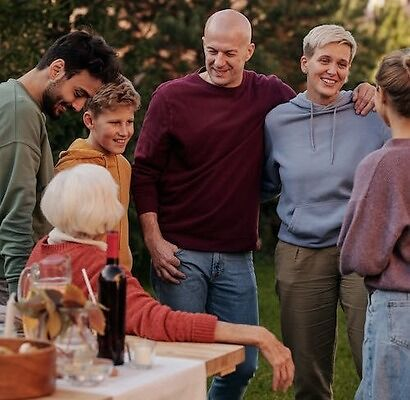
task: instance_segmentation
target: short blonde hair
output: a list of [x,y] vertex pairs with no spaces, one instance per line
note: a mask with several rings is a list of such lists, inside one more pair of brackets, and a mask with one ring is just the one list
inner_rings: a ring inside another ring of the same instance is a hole
[[319,25],[310,30],[310,32],[304,37],[303,42],[303,55],[307,57],[312,57],[316,49],[323,47],[331,43],[347,44],[351,49],[351,55],[350,62],[352,62],[355,56],[357,49],[357,44],[352,34],[341,26],[337,25]]
[[115,82],[109,83],[102,86],[93,97],[88,100],[85,105],[84,111],[90,111],[96,116],[100,114],[107,109],[112,110],[119,106],[133,106],[136,112],[141,105],[139,93],[135,89],[132,83],[126,78],[124,76],[120,75]]
[[124,213],[124,209],[118,199],[118,187],[110,173],[103,167],[85,163],[73,167],[58,173],[51,181],[47,187],[40,204],[42,212],[50,224],[67,234],[76,238],[93,238],[115,228]]
[[387,95],[389,101],[393,108],[401,115],[407,118],[410,118],[410,48],[404,48],[406,49],[397,50],[390,53],[383,58],[376,74],[376,82],[384,91]]

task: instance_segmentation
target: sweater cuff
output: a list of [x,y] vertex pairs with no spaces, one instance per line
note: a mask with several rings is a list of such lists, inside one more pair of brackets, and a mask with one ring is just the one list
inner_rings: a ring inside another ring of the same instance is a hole
[[197,314],[194,323],[193,322],[192,341],[194,342],[213,343],[215,340],[215,333],[216,325],[218,320],[216,316],[211,315],[207,314]]
[[139,216],[146,213],[151,212],[158,214],[158,208],[156,204],[148,203],[145,204],[135,203],[137,214]]

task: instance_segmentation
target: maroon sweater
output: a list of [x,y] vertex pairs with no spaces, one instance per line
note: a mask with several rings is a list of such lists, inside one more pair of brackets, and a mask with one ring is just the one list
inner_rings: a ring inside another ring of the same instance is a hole
[[138,213],[156,212],[163,237],[179,247],[193,250],[230,252],[247,251],[255,248],[257,237],[257,226],[263,146],[263,125],[265,116],[272,108],[293,98],[295,92],[275,76],[265,76],[246,70],[241,85],[234,88],[219,87],[205,82],[197,73],[162,84],[154,93],[136,146],[132,177],[132,189]]
[[381,149],[372,153],[361,162],[356,172],[353,190],[339,238],[339,246],[342,246],[341,255],[341,271],[345,274],[352,272],[356,272],[365,277],[365,283],[370,289],[375,289],[410,292],[410,143],[410,139],[392,139]]

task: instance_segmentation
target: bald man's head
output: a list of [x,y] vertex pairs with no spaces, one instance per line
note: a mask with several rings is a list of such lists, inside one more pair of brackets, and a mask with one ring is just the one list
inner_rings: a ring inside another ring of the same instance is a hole
[[206,72],[199,75],[205,80],[214,85],[226,87],[235,87],[241,85],[245,63],[252,57],[255,46],[251,43],[252,29],[249,20],[242,14],[235,10],[227,9],[216,12],[207,20],[204,31],[203,42],[205,56]]
[[205,25],[204,32],[204,36],[206,38],[207,32],[211,32],[216,29],[220,31],[234,31],[243,37],[247,44],[250,44],[252,39],[252,29],[251,24],[245,15],[235,10],[230,9],[227,9],[216,12],[209,17]]

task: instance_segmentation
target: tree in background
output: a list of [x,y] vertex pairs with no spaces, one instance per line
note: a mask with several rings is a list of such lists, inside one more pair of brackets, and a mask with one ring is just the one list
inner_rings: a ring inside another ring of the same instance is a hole
[[[19,76],[37,64],[41,55],[55,39],[73,29],[88,27],[101,34],[111,46],[117,48],[122,60],[124,74],[133,81],[141,95],[143,105],[136,117],[136,132],[138,132],[152,92],[162,82],[194,71],[203,65],[202,42],[203,25],[209,15],[218,10],[231,7],[237,9],[247,15],[254,27],[255,54],[247,67],[263,73],[275,73],[298,91],[304,88],[304,76],[300,73],[299,62],[302,50],[302,39],[313,26],[323,23],[339,23],[352,31],[359,44],[359,49],[348,83],[349,87],[354,87],[358,82],[373,79],[373,72],[380,55],[395,48],[410,46],[410,26],[407,13],[400,0],[389,0],[383,8],[375,9],[370,17],[366,12],[368,0],[325,0],[314,2],[307,0],[162,0],[96,0],[92,2],[81,0],[0,0],[0,80]],[[58,122],[48,121],[50,141],[55,156],[76,138],[86,134],[79,115],[64,115]],[[135,211],[132,206],[130,210],[131,241],[135,265],[146,264],[148,260],[138,233]],[[273,209],[272,205],[264,208],[264,217],[261,225],[263,230],[268,230]],[[136,138],[127,148],[127,157],[131,159]]]
[[358,82],[366,80],[373,81],[378,61],[382,55],[393,50],[410,46],[410,25],[408,21],[410,14],[410,4],[406,5],[407,1],[399,0],[391,0],[387,1],[381,0],[374,1],[370,0],[342,0],[339,9],[336,13],[335,16],[339,22],[352,31],[359,44],[358,53],[351,72],[351,80]]

